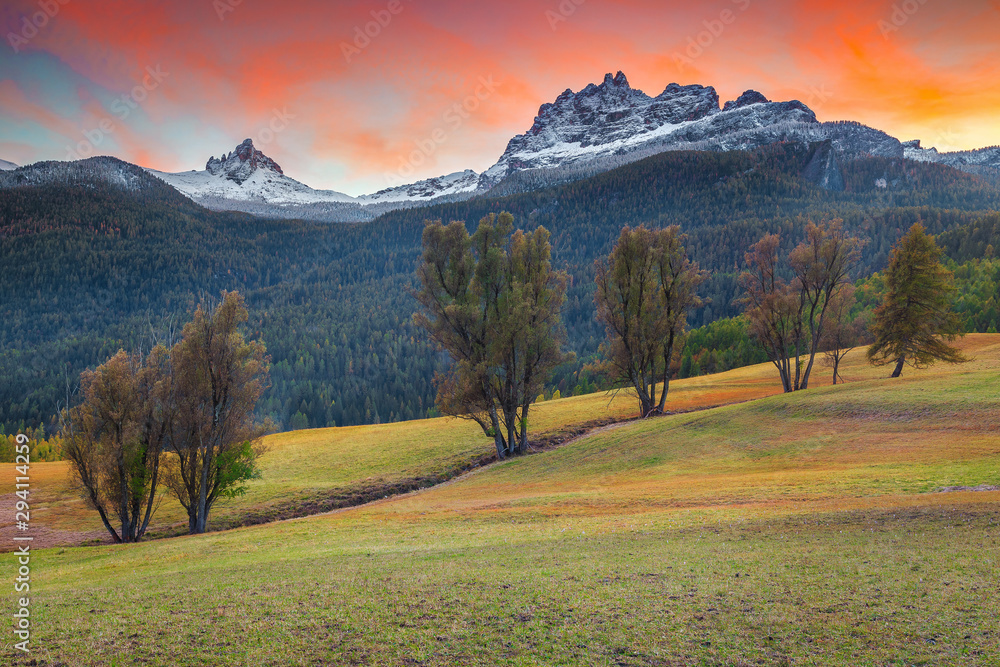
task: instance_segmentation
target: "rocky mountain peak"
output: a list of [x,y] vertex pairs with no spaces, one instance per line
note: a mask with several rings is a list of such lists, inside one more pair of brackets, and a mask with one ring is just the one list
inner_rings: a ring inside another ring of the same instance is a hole
[[241,184],[255,172],[261,169],[284,175],[282,169],[276,162],[254,147],[252,140],[248,138],[238,145],[233,152],[220,158],[210,157],[206,165],[206,170],[213,175],[222,175],[229,180]]
[[763,94],[751,89],[746,91],[742,94],[734,101],[727,101],[722,109],[726,111],[737,108],[740,108],[754,104],[763,103],[771,103]]

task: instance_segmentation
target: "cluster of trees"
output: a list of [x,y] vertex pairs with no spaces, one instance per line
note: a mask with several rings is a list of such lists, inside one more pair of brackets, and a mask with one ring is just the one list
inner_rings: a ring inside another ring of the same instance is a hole
[[89,504],[98,512],[114,542],[136,542],[144,536],[160,499],[160,485],[164,484],[188,512],[190,534],[206,532],[209,513],[217,499],[244,493],[246,481],[259,475],[256,462],[262,453],[261,438],[271,427],[255,419],[255,407],[267,384],[268,362],[263,343],[245,340],[240,330],[249,317],[241,295],[225,292],[216,307],[200,306],[174,346],[158,345],[146,355],[120,351],[95,370],[82,373],[80,403],[65,411],[64,452]]
[[[44,426],[36,428],[28,428],[19,433],[27,437],[30,444],[29,459],[35,462],[50,462],[62,459],[62,440],[58,435],[50,436],[46,434]],[[14,462],[16,454],[16,435],[7,435],[0,430],[0,462]]]
[[[463,223],[428,222],[423,235],[424,256],[418,271],[421,287],[417,297],[423,309],[414,318],[450,356],[453,364],[437,378],[437,405],[443,413],[475,420],[495,442],[498,458],[527,452],[529,410],[553,370],[566,360],[561,312],[567,281],[567,274],[553,270],[548,230],[538,226],[531,235],[513,229],[513,216],[506,212],[484,217],[471,237]],[[633,388],[644,416],[663,411],[687,325],[688,312],[701,303],[696,293],[706,276],[688,257],[678,226],[658,230],[624,228],[610,256],[597,260],[595,299],[598,319],[607,331],[605,372],[610,382]]]
[[893,250],[887,269],[881,279],[880,304],[872,311],[858,313],[855,287],[848,278],[858,259],[862,242],[845,234],[840,219],[825,223],[807,225],[806,238],[787,255],[787,267],[781,266],[778,236],[768,235],[755,244],[746,255],[748,270],[740,276],[751,335],[759,342],[778,371],[786,393],[807,388],[817,354],[822,351],[833,370],[834,385],[840,379],[839,366],[846,352],[870,340],[867,357],[875,365],[895,364],[891,377],[899,377],[906,363],[920,369],[938,360],[953,363],[965,361],[963,354],[948,344],[963,332],[963,318],[955,311],[953,273],[941,264],[942,250],[921,224],[914,224]]
[[[874,365],[895,364],[892,377],[899,377],[906,362],[919,368],[939,360],[956,363],[966,360],[950,343],[962,332],[962,318],[953,310],[953,276],[940,262],[942,251],[921,225],[916,223],[894,248],[885,276],[881,303],[872,311],[858,312],[851,272],[859,261],[864,243],[846,232],[841,219],[806,224],[805,238],[785,255],[778,234],[767,234],[745,254],[747,269],[740,277],[745,314],[688,337],[687,326],[690,312],[702,304],[698,292],[707,275],[687,256],[686,237],[676,225],[657,230],[625,227],[608,256],[595,261],[595,316],[606,330],[603,370],[611,386],[633,389],[643,417],[664,411],[672,377],[694,374],[694,354],[725,345],[735,350],[736,361],[768,359],[775,365],[786,393],[807,389],[819,354],[832,371],[834,385],[841,381],[840,364],[849,351],[870,339],[867,357]],[[548,230],[541,226],[531,235],[513,231],[513,215],[485,216],[471,237],[462,222],[429,222],[424,232],[418,299],[423,309],[414,318],[450,356],[453,364],[437,378],[437,404],[443,413],[474,419],[495,442],[499,459],[527,451],[528,411],[554,369],[563,361],[560,313],[566,289],[566,274],[552,270]]]
[[703,326],[693,329],[687,333],[678,371],[678,378],[685,378],[708,374],[723,372],[736,368],[768,362],[766,350],[749,334],[749,323],[746,317],[742,315],[734,318],[724,318]]

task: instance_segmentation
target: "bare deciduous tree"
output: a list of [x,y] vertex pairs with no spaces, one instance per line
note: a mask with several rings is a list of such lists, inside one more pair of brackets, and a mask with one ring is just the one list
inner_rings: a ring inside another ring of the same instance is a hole
[[847,236],[839,219],[826,223],[807,225],[806,239],[788,254],[792,280],[781,279],[779,255],[780,239],[777,235],[767,235],[750,249],[745,257],[748,268],[740,277],[751,332],[761,343],[779,372],[784,390],[788,392],[807,388],[823,336],[828,308],[837,293],[849,283],[849,272],[860,256],[861,241]]
[[844,381],[840,373],[840,365],[846,355],[865,341],[866,325],[861,317],[853,317],[851,312],[855,304],[855,286],[848,284],[836,292],[831,299],[827,312],[827,318],[820,346],[824,353],[826,366],[832,368],[832,381],[834,385]]

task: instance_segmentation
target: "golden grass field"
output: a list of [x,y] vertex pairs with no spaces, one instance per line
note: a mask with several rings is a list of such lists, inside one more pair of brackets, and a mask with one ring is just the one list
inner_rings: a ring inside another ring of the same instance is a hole
[[[451,417],[382,425],[319,429],[276,434],[266,438],[267,452],[261,461],[262,479],[250,482],[246,496],[230,500],[220,500],[210,518],[216,527],[234,524],[248,516],[264,518],[311,513],[309,507],[334,498],[350,502],[351,496],[364,491],[386,489],[405,481],[424,487],[494,456],[493,446],[475,423]],[[72,479],[67,461],[32,464],[33,523],[51,545],[72,545],[87,541],[111,542],[96,513],[88,508]],[[762,366],[673,382],[668,404],[670,411],[692,410],[779,393],[780,384],[767,367]],[[532,407],[532,438],[556,437],[598,422],[636,417],[638,407],[625,391],[615,396],[602,393],[544,402]],[[164,496],[150,528],[153,534],[176,534],[187,529],[187,517],[175,498]],[[14,531],[13,512],[0,512],[0,550],[7,549]],[[0,509],[13,502],[14,474],[12,469],[0,477]]]
[[[669,407],[690,412],[607,427],[538,454],[483,467],[445,484],[357,507],[299,519],[133,545],[48,549],[35,553],[33,564],[34,663],[48,665],[902,665],[1000,665],[999,597],[1000,491],[934,493],[938,487],[1000,484],[1000,335],[970,335],[961,342],[971,363],[905,372],[901,380],[883,379],[889,371],[865,366],[861,350],[848,356],[848,384],[780,395],[773,369],[766,365],[675,383]],[[489,450],[490,443],[465,422],[444,420],[273,435],[262,478],[245,497],[219,510],[220,516],[371,481],[425,475]],[[634,406],[625,396],[590,395],[539,404],[533,426],[539,434],[555,434],[603,419],[628,417]],[[70,492],[62,463],[32,466],[33,484],[49,507],[36,516],[50,530],[70,531],[96,525]],[[0,572],[13,572],[13,556],[0,553]],[[163,524],[179,515],[165,502]]]

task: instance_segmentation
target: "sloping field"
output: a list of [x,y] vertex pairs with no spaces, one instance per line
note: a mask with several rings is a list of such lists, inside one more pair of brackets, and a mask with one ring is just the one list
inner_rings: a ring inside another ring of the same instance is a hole
[[[216,528],[253,524],[316,513],[435,484],[496,458],[491,440],[485,438],[477,425],[468,421],[446,418],[380,425],[308,430],[273,435],[266,440],[269,450],[261,461],[262,479],[251,482],[246,496],[218,502],[210,518],[210,526]],[[110,541],[96,513],[89,509],[72,483],[67,462],[32,464],[33,524],[47,545],[64,545]],[[624,391],[614,397],[603,393],[539,403],[532,408],[533,439],[547,442],[563,440],[592,425],[634,417],[638,406]],[[673,384],[668,407],[672,410],[693,410],[780,392],[780,385],[769,366],[758,366],[725,373],[680,381]],[[183,509],[173,497],[165,496],[154,519],[151,535],[177,534],[186,531],[187,519]],[[2,512],[7,503],[13,508],[14,472],[0,475],[0,552],[9,548],[13,528],[13,512]]]
[[[1000,336],[976,336],[962,343],[977,361],[958,367],[938,367],[896,380],[863,379],[880,373],[855,365],[846,374],[857,382],[609,428],[536,455],[483,468],[445,485],[360,507],[308,518],[137,545],[43,550],[32,558],[33,659],[44,665],[893,665],[1000,665],[999,597],[1000,491],[934,493],[937,487],[1000,484],[1000,407],[997,400]],[[0,555],[1,571],[12,572],[13,556]]]

